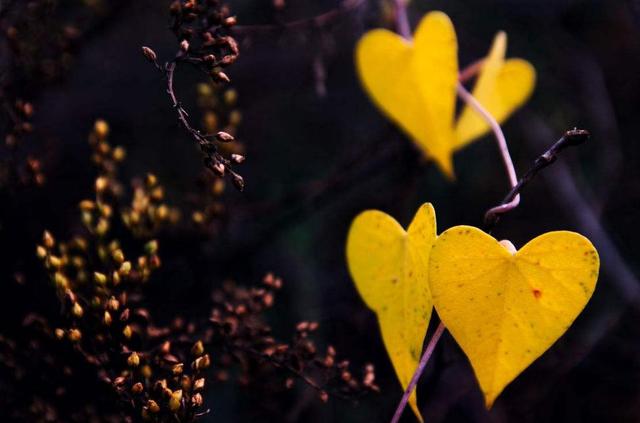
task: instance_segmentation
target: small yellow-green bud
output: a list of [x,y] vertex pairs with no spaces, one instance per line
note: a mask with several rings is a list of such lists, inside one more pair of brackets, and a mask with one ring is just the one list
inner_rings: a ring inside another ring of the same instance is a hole
[[97,136],[101,138],[104,138],[108,135],[109,131],[109,126],[107,122],[104,120],[100,119],[95,121],[94,127],[94,131]]
[[112,258],[119,264],[123,263],[125,259],[123,251],[121,249],[117,249],[112,252]]
[[58,272],[57,271],[54,275],[54,280],[55,284],[58,289],[65,289],[65,291],[68,287],[68,279],[62,273]]
[[119,273],[123,276],[127,276],[130,272],[132,267],[132,265],[130,261],[126,261],[122,263],[119,269]]
[[148,255],[151,255],[157,253],[158,249],[158,242],[155,240],[150,240],[145,246],[145,250]]
[[139,366],[140,362],[140,358],[138,354],[135,351],[131,353],[127,360],[128,365],[131,367],[135,367]]
[[105,311],[104,314],[103,318],[103,322],[106,326],[110,326],[112,322],[112,317],[109,311]]
[[38,245],[36,249],[36,254],[39,259],[45,259],[47,255],[47,251],[44,246]]
[[105,274],[98,272],[94,272],[94,280],[97,284],[101,285],[105,285],[107,282],[107,277]]
[[169,409],[173,412],[177,412],[179,409],[181,405],[182,395],[182,390],[177,390],[172,393],[170,398],[169,401]]

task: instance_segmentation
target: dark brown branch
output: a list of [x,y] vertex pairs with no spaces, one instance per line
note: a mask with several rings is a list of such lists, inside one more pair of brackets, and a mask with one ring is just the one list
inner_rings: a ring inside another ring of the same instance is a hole
[[198,144],[201,150],[205,155],[204,164],[217,176],[222,177],[226,174],[230,176],[235,187],[241,191],[244,189],[244,178],[232,170],[232,161],[227,159],[218,152],[215,142],[228,142],[234,140],[232,136],[224,132],[219,132],[216,134],[203,134],[191,125],[188,118],[189,114],[182,106],[175,91],[174,84],[174,77],[177,64],[180,62],[195,64],[189,57],[179,53],[173,61],[167,63],[163,66],[160,65],[154,51],[147,47],[142,48],[144,56],[165,76],[167,87],[167,93],[171,101],[173,107],[176,111],[179,123],[192,137]]
[[339,17],[356,9],[364,4],[365,0],[346,0],[338,7],[313,17],[301,19],[285,23],[269,25],[236,25],[233,30],[235,34],[244,35],[256,33],[275,32],[286,30],[296,30],[308,28],[321,28],[331,23]]
[[[506,204],[512,201],[537,174],[539,172],[556,161],[560,152],[568,147],[582,144],[588,140],[591,134],[588,131],[581,129],[574,129],[566,132],[561,138],[539,157],[535,161],[533,165],[518,182],[502,201],[500,205]],[[495,206],[485,214],[484,221],[485,227],[489,232],[498,222],[502,213],[497,212]]]

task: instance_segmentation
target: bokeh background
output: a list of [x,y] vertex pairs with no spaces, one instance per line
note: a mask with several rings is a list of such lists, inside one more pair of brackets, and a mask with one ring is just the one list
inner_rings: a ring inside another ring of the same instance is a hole
[[[494,140],[487,135],[455,155],[456,181],[447,181],[369,101],[354,72],[354,44],[366,29],[393,24],[392,9],[386,0],[367,0],[350,9],[330,0],[285,0],[281,9],[270,0],[230,0],[229,4],[240,25],[234,34],[240,45],[241,58],[229,71],[243,117],[238,136],[246,148],[247,162],[240,168],[247,184],[243,194],[228,189],[225,200],[229,213],[224,226],[209,237],[184,240],[156,280],[156,308],[168,314],[195,312],[211,288],[229,277],[241,283],[257,280],[268,270],[282,276],[286,285],[268,318],[277,333],[286,335],[296,320],[318,320],[320,337],[357,365],[374,362],[381,394],[365,396],[357,405],[333,399],[324,405],[300,388],[274,411],[256,406],[257,400],[232,384],[214,389],[206,399],[213,411],[201,421],[388,421],[402,393],[383,348],[374,315],[361,302],[346,269],[344,247],[349,223],[360,211],[376,207],[407,225],[420,203],[434,203],[440,231],[457,224],[481,226],[484,212],[502,199],[509,186]],[[578,126],[592,133],[589,143],[566,152],[524,190],[521,206],[501,221],[494,233],[520,246],[546,230],[573,229],[589,237],[600,251],[602,267],[596,292],[585,310],[565,336],[509,386],[490,411],[486,411],[469,363],[449,335],[444,336],[419,386],[419,402],[427,422],[562,422],[640,421],[640,250],[638,246],[640,207],[640,2],[613,0],[495,0],[412,0],[408,11],[413,26],[429,10],[443,10],[452,18],[458,35],[461,67],[485,55],[497,30],[505,30],[509,37],[508,56],[525,58],[534,64],[539,76],[532,99],[503,126],[519,175],[565,131]],[[42,135],[30,141],[29,148],[45,157],[46,189],[31,189],[2,203],[0,327],[9,334],[29,308],[56,308],[38,295],[40,287],[16,285],[12,278],[16,267],[27,268],[26,274],[38,274],[31,266],[34,242],[46,227],[63,234],[72,233],[77,220],[77,203],[91,192],[93,174],[86,139],[95,119],[105,118],[111,126],[111,140],[128,148],[123,180],[152,170],[165,185],[170,200],[182,205],[202,169],[201,154],[177,123],[161,78],[139,52],[142,45],[152,46],[162,60],[175,54],[176,42],[168,28],[167,1],[121,1],[94,0],[103,11],[81,23],[90,30],[78,46],[70,70],[53,84],[33,88],[36,112],[33,122]],[[175,87],[198,123],[197,85],[207,78],[193,69],[181,68]],[[86,19],[74,12],[78,2],[60,1],[54,19]],[[336,13],[320,25],[287,26],[282,24],[330,12]],[[409,412],[402,421],[414,421]]]

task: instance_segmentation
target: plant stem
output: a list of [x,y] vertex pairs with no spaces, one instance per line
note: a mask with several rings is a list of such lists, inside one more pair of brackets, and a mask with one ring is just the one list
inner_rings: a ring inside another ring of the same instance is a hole
[[500,205],[492,208],[485,213],[485,227],[489,230],[498,222],[500,214],[507,212],[513,208],[504,208],[504,206],[513,202],[520,194],[522,190],[536,175],[540,171],[556,161],[559,152],[570,146],[580,145],[586,141],[590,136],[588,131],[580,129],[574,129],[565,132],[563,136],[546,151],[536,159],[532,167],[525,173],[523,177],[514,184],[512,189],[505,197]]
[[[508,174],[510,185],[513,189],[518,184],[518,180],[511,156],[509,152],[507,142],[503,132],[500,126],[493,116],[469,93],[461,83],[458,83],[457,88],[458,94],[463,101],[471,107],[490,125],[495,137],[506,169]],[[504,202],[488,211],[487,214],[503,214],[517,207],[520,202],[520,196],[518,192],[508,202]]]
[[400,402],[392,418],[391,423],[397,423],[402,415],[408,401],[416,386],[419,379],[435,349],[435,348],[445,329],[444,323],[440,322],[429,342],[422,356],[418,366],[409,384],[406,389]]
[[410,26],[406,7],[405,0],[394,0],[395,12],[396,16],[396,28],[399,34],[403,37],[409,40],[412,38]]

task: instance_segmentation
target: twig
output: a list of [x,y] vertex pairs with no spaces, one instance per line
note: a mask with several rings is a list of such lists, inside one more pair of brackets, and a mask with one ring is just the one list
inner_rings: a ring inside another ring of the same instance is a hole
[[[609,281],[626,301],[633,303],[637,302],[640,297],[640,282],[620,252],[612,237],[600,221],[597,214],[587,200],[581,193],[571,172],[567,165],[561,161],[555,166],[543,174],[543,179],[552,188],[551,192],[557,202],[575,221],[577,228],[592,240],[598,249],[602,265],[602,270],[609,275]],[[545,137],[549,136],[551,129],[535,114],[530,113],[522,117],[522,121],[526,122],[525,139],[530,145],[537,147]]]
[[285,370],[289,372],[297,377],[310,387],[320,393],[329,393],[335,397],[344,400],[349,400],[349,397],[335,390],[322,387],[314,380],[303,372],[297,369],[285,362],[281,361],[270,355],[263,353],[252,348],[235,345],[229,348],[235,348],[239,350],[244,351],[270,363],[275,367]]
[[252,33],[275,32],[285,30],[303,29],[307,27],[320,28],[330,23],[342,15],[350,12],[356,9],[366,2],[364,0],[345,0],[340,6],[328,11],[313,17],[300,19],[294,21],[271,25],[236,25],[233,29],[233,33],[242,35]]
[[222,177],[226,174],[230,176],[235,187],[241,191],[244,189],[244,179],[238,174],[232,170],[233,163],[241,163],[241,161],[233,162],[220,154],[214,143],[216,141],[228,142],[233,141],[233,137],[227,133],[221,132],[214,134],[204,134],[190,124],[187,111],[182,107],[174,88],[174,78],[176,67],[179,62],[189,63],[197,66],[199,63],[197,58],[192,58],[179,52],[174,59],[163,66],[158,62],[156,54],[148,47],[143,47],[142,49],[145,56],[154,66],[158,70],[162,73],[165,78],[167,85],[166,91],[171,101],[173,107],[176,111],[179,123],[194,139],[198,144],[205,157],[205,166],[218,176]]
[[165,74],[167,81],[167,93],[171,99],[173,108],[177,111],[179,123],[191,134],[201,147],[209,142],[200,132],[199,130],[193,128],[190,124],[187,118],[188,114],[181,105],[176,96],[173,83],[176,64],[175,62],[170,62],[165,67]]
[[410,382],[406,389],[400,402],[392,418],[391,423],[397,423],[401,417],[404,409],[409,399],[417,384],[420,377],[423,372],[425,367],[433,353],[438,342],[444,332],[445,328],[444,324],[440,322],[429,342],[422,356],[417,369],[414,373]]
[[503,200],[501,204],[487,211],[485,215],[485,227],[490,231],[499,220],[500,215],[510,211],[513,207],[509,208],[504,206],[513,203],[514,199],[519,197],[521,191],[535,176],[540,171],[550,165],[556,160],[559,153],[568,147],[583,144],[590,136],[588,131],[580,129],[574,129],[568,131],[551,147],[535,160],[534,164],[516,184]]

